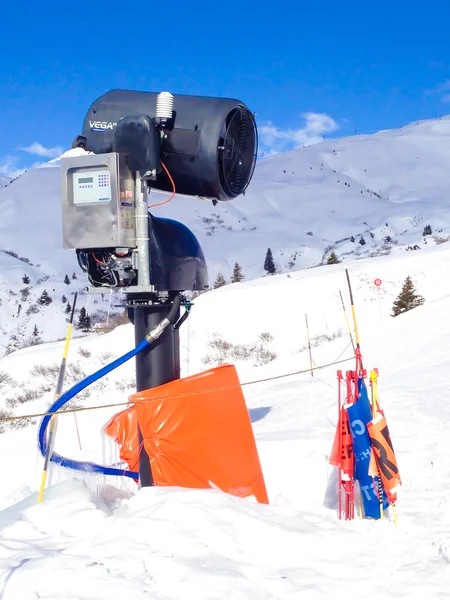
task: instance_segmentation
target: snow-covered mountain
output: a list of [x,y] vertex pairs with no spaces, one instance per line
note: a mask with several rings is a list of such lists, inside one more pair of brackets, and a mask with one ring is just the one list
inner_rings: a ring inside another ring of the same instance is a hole
[[[211,285],[220,270],[229,281],[235,260],[239,262],[247,279],[263,276],[266,250],[271,247],[279,273],[322,265],[332,249],[342,260],[409,252],[422,253],[425,248],[444,242],[450,234],[450,199],[448,193],[450,174],[450,116],[440,119],[414,123],[400,129],[333,140],[260,160],[247,194],[231,202],[216,205],[193,198],[176,197],[170,204],[155,208],[155,214],[178,219],[189,227],[199,238],[208,261]],[[60,299],[84,287],[73,252],[62,250],[60,198],[60,177],[57,159],[42,168],[29,170],[0,191],[0,299],[2,303],[0,329],[0,356],[14,335],[29,338],[36,324],[43,339],[48,341],[64,336],[66,325],[65,305]],[[38,312],[27,314],[27,310],[36,303],[44,288],[53,297],[51,309],[38,307]],[[31,282],[27,300],[20,301],[24,275],[29,275]],[[99,320],[105,319],[110,305],[96,298],[100,312]],[[79,307],[95,300],[81,297]],[[423,236],[426,225],[431,227],[431,235]],[[71,285],[62,283],[67,273]],[[75,271],[79,280],[70,278]]]
[[12,178],[5,176],[0,175],[0,188],[4,187],[10,184],[12,180]]

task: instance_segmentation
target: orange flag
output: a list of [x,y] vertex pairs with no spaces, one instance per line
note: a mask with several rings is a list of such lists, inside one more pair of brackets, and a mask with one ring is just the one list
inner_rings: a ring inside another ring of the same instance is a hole
[[348,419],[348,415],[346,409],[342,406],[337,426],[332,450],[329,462],[330,464],[339,468],[347,475],[351,478],[353,476],[354,466],[354,461],[353,446],[350,427]]
[[[375,458],[384,488],[390,502],[396,502],[396,493],[401,484],[401,480],[394,450],[386,420],[383,411],[380,409],[377,415],[367,426],[368,432],[372,442],[373,450],[372,454]],[[370,467],[372,470],[372,461]]]

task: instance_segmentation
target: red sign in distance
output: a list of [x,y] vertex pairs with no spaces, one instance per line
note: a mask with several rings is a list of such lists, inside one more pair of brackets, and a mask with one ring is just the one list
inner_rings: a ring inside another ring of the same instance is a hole
[[374,282],[375,286],[380,287],[382,283],[381,279],[378,278],[374,280]]

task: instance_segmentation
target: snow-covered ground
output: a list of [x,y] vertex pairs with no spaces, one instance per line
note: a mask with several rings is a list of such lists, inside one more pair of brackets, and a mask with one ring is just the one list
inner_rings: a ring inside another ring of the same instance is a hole
[[[417,122],[399,129],[333,140],[260,160],[247,193],[234,201],[213,206],[211,202],[176,196],[172,202],[155,209],[154,214],[178,219],[192,230],[201,242],[207,259],[211,284],[220,270],[229,282],[235,261],[240,263],[247,280],[263,276],[266,251],[271,247],[278,270],[287,273],[321,264],[333,249],[340,258],[348,261],[373,255],[406,254],[408,248],[419,247],[407,252],[418,256],[424,249],[446,241],[450,234],[450,201],[448,193],[450,154],[450,116],[441,119]],[[73,252],[62,250],[59,159],[26,172],[0,190],[0,250],[12,252],[18,256],[4,258],[0,251],[0,295],[2,319],[0,323],[0,356],[4,354],[12,335],[28,338],[36,324],[46,342],[64,337],[66,324],[62,297],[85,287]],[[48,320],[47,308],[27,314],[45,288],[53,296],[52,319]],[[101,310],[100,321],[107,319],[108,303],[96,297],[97,305],[88,307],[92,314]],[[25,274],[32,278],[28,300],[21,301],[22,279]],[[63,284],[65,273],[70,277],[75,270],[79,281],[70,280],[70,286]],[[424,238],[423,232],[426,225],[431,225],[432,234]],[[88,298],[80,298],[79,307],[87,304]],[[18,315],[18,304],[22,304],[22,312]]]
[[[446,351],[450,332],[450,251],[445,244],[437,248],[324,267],[235,284],[204,294],[195,300],[192,314],[182,329],[183,375],[195,373],[226,356],[219,338],[231,343],[238,356],[238,344],[253,344],[257,347],[250,359],[236,361],[255,434],[271,505],[263,506],[213,490],[137,489],[119,482],[76,478],[66,471],[56,471],[42,505],[35,504],[43,462],[36,450],[36,424],[0,434],[0,450],[5,466],[0,501],[0,592],[1,600],[134,598],[220,600],[247,600],[361,598],[447,599],[450,577],[449,422],[450,359]],[[350,319],[345,266],[351,275],[365,366],[380,368],[380,396],[388,421],[403,482],[398,501],[398,520],[339,522],[334,505],[335,473],[328,463],[337,417],[337,368],[352,369],[353,361],[302,374],[256,383],[248,383],[309,368],[305,322],[307,312],[316,366],[350,358],[352,354],[339,295],[341,289]],[[52,397],[53,374],[62,354],[62,342],[22,350],[0,359],[0,371],[14,380],[0,383],[2,397],[10,414],[28,414],[45,409]],[[60,416],[56,450],[71,457],[102,461],[101,427],[118,408],[77,413],[80,444],[72,414]],[[73,340],[68,354],[72,382],[133,347],[133,331],[127,324],[108,334]],[[109,379],[77,402],[85,406],[126,401],[133,388],[133,362],[110,374]],[[392,303],[408,274],[425,300],[425,305],[395,319],[389,316]],[[26,390],[40,390],[39,395],[15,404],[16,396],[27,397]],[[377,276],[383,280],[380,293],[372,283]]]

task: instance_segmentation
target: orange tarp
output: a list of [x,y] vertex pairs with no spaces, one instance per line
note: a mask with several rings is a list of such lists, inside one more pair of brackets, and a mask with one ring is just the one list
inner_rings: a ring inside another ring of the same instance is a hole
[[[268,503],[268,497],[248,411],[235,367],[231,365],[222,365],[213,369],[154,388],[142,391],[130,396],[144,440],[144,447],[149,457],[154,483],[161,486],[178,486],[190,488],[218,488],[227,493],[242,497],[254,495],[260,503]],[[127,448],[137,447],[137,433],[129,428],[132,421],[120,412],[115,422],[122,421],[128,432],[121,435],[116,432],[112,437],[118,440],[126,440]]]
[[113,416],[103,429],[105,433],[113,439],[120,447],[120,458],[129,465],[130,471],[138,472],[139,452],[138,434],[137,421],[137,415],[135,407],[130,407]]

